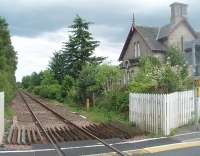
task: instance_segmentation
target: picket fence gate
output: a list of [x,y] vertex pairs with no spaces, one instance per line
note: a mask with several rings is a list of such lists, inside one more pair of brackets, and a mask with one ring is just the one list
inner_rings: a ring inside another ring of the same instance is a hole
[[129,118],[130,122],[134,123],[135,125],[143,130],[157,134],[169,135],[172,129],[188,124],[194,121],[195,115],[194,110],[195,112],[194,103],[194,90],[189,90],[191,91],[176,92],[169,94],[148,94],[130,93],[129,96]]

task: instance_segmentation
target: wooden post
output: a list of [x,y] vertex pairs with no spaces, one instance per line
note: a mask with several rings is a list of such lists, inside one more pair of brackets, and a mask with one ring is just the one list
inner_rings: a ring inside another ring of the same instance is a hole
[[96,103],[95,98],[95,93],[93,92],[92,96],[93,102],[93,106],[95,106],[95,101]]
[[90,103],[89,102],[89,98],[87,98],[86,101],[86,110],[89,111]]

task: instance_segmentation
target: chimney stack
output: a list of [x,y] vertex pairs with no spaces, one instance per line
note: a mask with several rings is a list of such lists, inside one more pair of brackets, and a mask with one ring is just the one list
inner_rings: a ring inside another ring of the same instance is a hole
[[171,9],[171,24],[175,24],[179,21],[184,18],[187,18],[187,9],[188,5],[186,4],[176,2],[170,5]]

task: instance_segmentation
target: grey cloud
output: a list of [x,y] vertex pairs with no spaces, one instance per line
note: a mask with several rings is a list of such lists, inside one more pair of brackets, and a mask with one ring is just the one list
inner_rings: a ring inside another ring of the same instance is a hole
[[[1,4],[0,9],[0,15],[4,16],[7,20],[10,25],[11,31],[13,35],[26,36],[38,36],[41,32],[45,32],[54,31],[63,27],[67,27],[70,23],[71,24],[73,19],[76,14],[79,14],[88,20],[95,22],[96,25],[106,25],[112,27],[118,26],[122,27],[126,30],[130,26],[131,20],[131,16],[133,9],[138,10],[137,4],[128,6],[128,4],[133,4],[129,1],[125,2],[117,2],[112,0],[108,1],[87,0],[67,1],[62,0],[54,1],[50,0],[42,1],[34,0],[36,1],[30,0],[18,0],[12,1],[0,0]],[[136,14],[137,18],[139,19],[144,15],[140,14]],[[116,34],[117,36],[120,34]]]

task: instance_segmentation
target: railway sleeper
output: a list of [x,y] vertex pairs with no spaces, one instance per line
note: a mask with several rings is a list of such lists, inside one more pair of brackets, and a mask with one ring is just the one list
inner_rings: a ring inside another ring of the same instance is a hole
[[87,140],[92,138],[90,137],[86,134],[86,133],[81,130],[80,130],[75,127],[71,129],[77,134],[80,134],[78,135],[81,140]]
[[64,127],[67,133],[72,137],[74,141],[79,140],[79,139],[76,134],[74,134],[71,130],[71,128],[70,130],[68,126],[67,128],[65,127]]
[[36,135],[39,141],[42,141],[40,142],[45,143],[45,141],[41,133],[38,128],[39,127],[36,127],[36,131],[35,131],[37,135]]
[[104,139],[108,139],[109,137],[108,138],[107,134],[103,133],[101,129],[95,129],[97,128],[93,125],[89,125],[91,126],[86,127],[92,131],[95,131],[98,135],[99,136]]
[[70,126],[68,127],[71,132],[76,136],[77,136],[78,140],[84,140],[84,137],[80,134],[83,132],[79,132],[81,131],[76,129],[76,128]]
[[18,143],[17,142],[17,138],[18,132],[17,127],[14,127],[12,139],[11,143],[14,144]]
[[53,127],[51,128],[50,128],[52,132],[59,142],[63,142],[64,140],[56,131]]
[[47,132],[54,142],[57,143],[59,142],[57,138],[55,137],[50,128],[47,128]]
[[105,133],[106,137],[111,138],[113,138],[117,136],[115,135],[111,132],[111,131],[107,129],[102,125],[97,125],[95,124],[92,126],[97,127],[95,128],[99,130],[97,131],[101,130],[104,135]]
[[66,127],[60,127],[60,128],[63,133],[64,137],[66,140],[67,141],[73,141],[74,140],[72,136],[71,136],[65,128]]
[[11,127],[9,131],[9,136],[8,134],[7,140],[8,144],[11,144],[12,143],[12,139],[13,135],[14,127],[12,124]]
[[17,144],[21,144],[21,129],[22,128],[18,127],[18,133],[17,140]]
[[111,127],[120,133],[122,133],[123,134],[125,139],[127,139],[131,138],[131,135],[127,132],[123,130],[117,126],[111,124],[107,124],[107,126]]
[[[92,131],[92,130],[86,127],[82,127],[83,129],[96,136],[99,137],[99,136],[96,131]],[[92,137],[92,139],[93,139],[93,138]]]
[[55,127],[55,130],[58,134],[59,132],[60,137],[62,137],[63,141],[68,141],[66,136],[65,135],[64,131],[60,128],[62,127]]
[[84,127],[85,130],[90,132],[92,134],[100,138],[103,138],[101,134],[100,136],[100,133],[99,133],[95,130],[92,128],[91,129],[91,125],[89,126]]
[[27,134],[28,143],[31,144],[32,144],[32,139],[30,131],[30,129],[28,129],[26,130]]
[[33,141],[33,143],[39,143],[37,139],[36,135],[35,131],[36,132],[33,127],[32,129],[31,127],[31,132],[32,136],[31,134]]
[[103,124],[102,122],[101,126],[104,127],[108,132],[109,130],[109,133],[113,134],[113,137],[117,137],[123,139],[126,137],[123,135],[127,135],[118,131],[115,131],[117,130],[113,127],[106,125],[108,124]]

